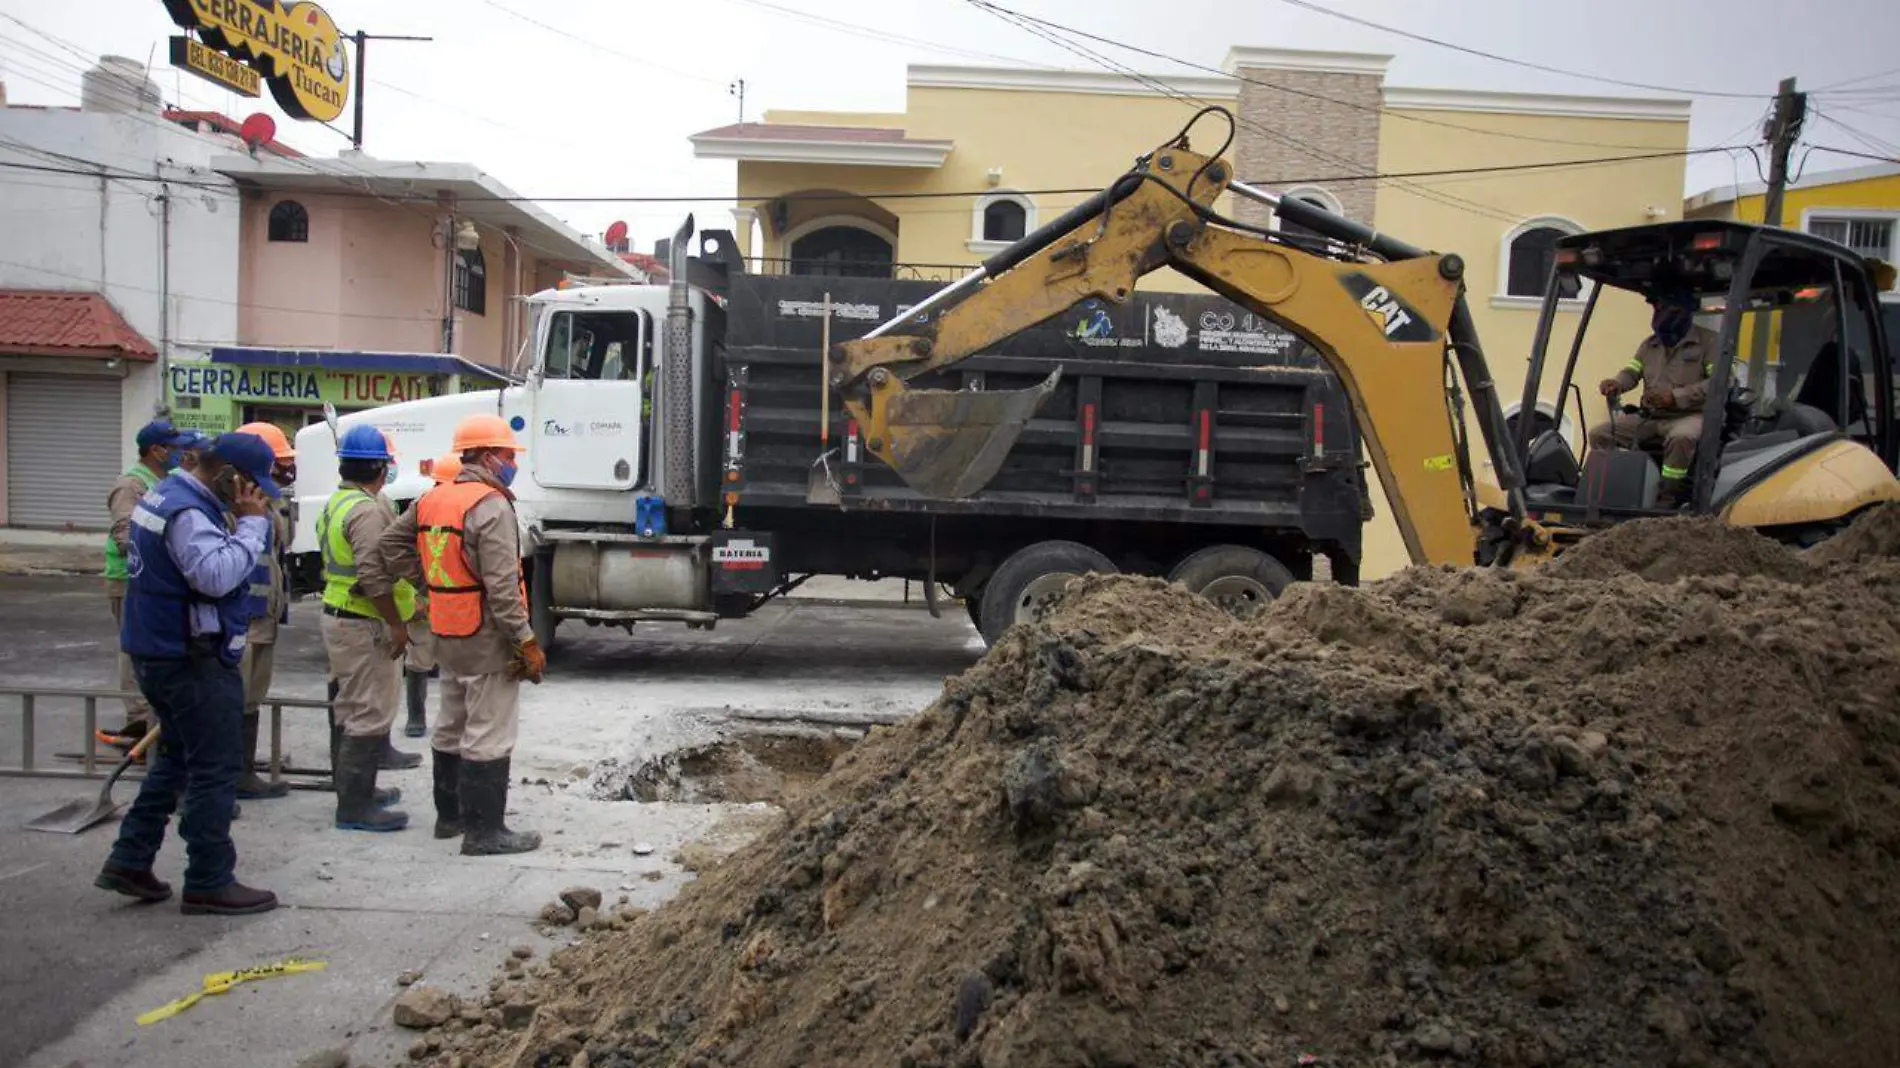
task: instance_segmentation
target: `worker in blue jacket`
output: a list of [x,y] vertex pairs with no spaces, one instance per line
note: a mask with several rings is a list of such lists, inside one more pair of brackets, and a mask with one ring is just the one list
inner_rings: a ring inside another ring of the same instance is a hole
[[[271,474],[275,456],[270,446],[253,434],[227,433],[199,454],[193,469],[174,472],[145,494],[134,510],[126,562],[128,581],[121,634],[121,649],[130,656],[140,690],[151,705],[160,731],[139,793],[125,815],[118,838],[94,885],[148,902],[168,900],[172,889],[151,871],[171,817],[183,804],[179,830],[188,848],[181,910],[188,914],[249,914],[276,908],[275,894],[241,885],[235,878],[236,852],[229,832],[244,760],[242,723],[244,691],[240,669],[252,609],[248,590],[260,558],[270,551],[269,502],[281,496]],[[235,531],[226,528],[226,512],[236,517]]]

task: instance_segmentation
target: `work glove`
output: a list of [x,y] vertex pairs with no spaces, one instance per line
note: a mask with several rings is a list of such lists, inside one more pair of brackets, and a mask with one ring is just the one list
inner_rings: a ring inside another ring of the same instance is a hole
[[546,654],[542,651],[534,639],[530,637],[517,644],[515,657],[511,660],[508,673],[510,678],[519,681],[527,681],[538,685],[542,681],[547,664]]

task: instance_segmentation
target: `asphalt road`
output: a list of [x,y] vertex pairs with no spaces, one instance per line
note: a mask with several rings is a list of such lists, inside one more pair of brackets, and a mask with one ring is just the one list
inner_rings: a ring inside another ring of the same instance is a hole
[[[525,691],[516,773],[549,785],[516,789],[509,818],[549,833],[549,846],[525,857],[470,860],[422,834],[352,835],[331,829],[328,797],[303,790],[282,801],[247,804],[237,827],[241,879],[277,890],[289,907],[263,917],[182,917],[174,904],[139,907],[89,887],[114,833],[110,824],[77,837],[27,832],[21,824],[62,802],[96,793],[96,782],[0,778],[0,1002],[8,1011],[0,1036],[0,1064],[42,1068],[232,1064],[287,1068],[317,1048],[348,1044],[360,1063],[395,1063],[408,1039],[387,1024],[397,971],[426,966],[431,981],[469,992],[484,983],[511,941],[531,941],[525,922],[558,888],[578,880],[611,887],[624,879],[637,904],[653,905],[675,893],[688,877],[667,860],[679,843],[702,839],[722,817],[718,806],[613,804],[588,796],[584,774],[603,760],[633,760],[719,728],[720,712],[801,710],[888,720],[928,703],[942,682],[980,656],[980,646],[959,609],[938,621],[912,606],[785,601],[708,633],[655,624],[625,632],[565,625],[547,684]],[[115,680],[114,635],[97,578],[0,575],[0,686],[105,687]],[[332,962],[327,972],[248,985],[160,1025],[137,1027],[131,1017],[190,991],[202,975],[297,954],[320,956]],[[298,604],[278,646],[276,695],[322,697],[326,669],[313,604]],[[37,711],[35,757],[44,767],[78,746],[81,721],[76,703],[45,701]],[[0,766],[17,766],[21,755],[18,699],[0,697]],[[287,746],[307,764],[321,752],[321,721],[307,715],[288,725]],[[404,789],[416,820],[426,821],[427,768],[386,778]],[[158,875],[177,883],[184,851],[174,837],[161,855]],[[632,831],[660,848],[639,861],[627,852]],[[120,710],[102,706],[101,722],[118,723]]]

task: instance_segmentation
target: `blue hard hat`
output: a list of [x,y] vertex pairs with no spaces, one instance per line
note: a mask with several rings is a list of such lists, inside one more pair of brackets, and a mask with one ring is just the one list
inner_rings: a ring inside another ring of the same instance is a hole
[[268,496],[274,499],[281,497],[281,491],[271,476],[275,460],[274,450],[261,438],[249,433],[231,432],[219,436],[211,445],[207,455],[227,463],[249,478]]
[[394,459],[383,433],[375,426],[361,425],[349,429],[342,434],[337,451],[338,459],[350,459],[390,461]]
[[138,431],[135,439],[137,448],[141,451],[155,447],[170,446],[174,447],[182,445],[191,432],[178,430],[168,419],[160,419],[152,420]]

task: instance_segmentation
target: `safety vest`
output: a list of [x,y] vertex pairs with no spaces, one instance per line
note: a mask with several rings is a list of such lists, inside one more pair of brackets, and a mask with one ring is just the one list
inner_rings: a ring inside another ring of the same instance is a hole
[[[357,590],[358,574],[354,552],[345,531],[346,521],[354,507],[374,499],[358,487],[346,485],[337,490],[327,502],[317,524],[317,537],[320,545],[324,574],[323,603],[342,612],[377,620],[381,616],[374,604]],[[414,617],[415,609],[415,589],[408,581],[398,579],[392,591],[400,617],[406,621]]]
[[[114,539],[108,534],[105,541],[105,568],[104,577],[111,580],[124,580],[128,577],[124,559]],[[156,486],[162,476],[155,474],[143,463],[139,462],[128,468],[124,476],[137,478],[148,492]]]
[[478,632],[483,619],[485,596],[481,578],[469,568],[465,552],[464,524],[468,513],[481,501],[501,491],[483,481],[457,481],[431,489],[417,503],[417,546],[430,603],[429,625],[435,634],[447,637],[468,637]]
[[245,588],[244,609],[247,621],[262,618],[269,614],[269,600],[273,590],[273,579],[270,562],[272,554],[277,552],[275,523],[267,516],[267,526],[264,552],[260,553]]
[[236,666],[242,658],[249,621],[247,584],[240,584],[222,597],[209,597],[193,589],[165,542],[171,521],[183,511],[197,511],[222,530],[225,523],[222,505],[194,478],[172,474],[146,493],[133,513],[126,564],[129,582],[122,616],[121,649],[131,656],[180,659],[189,655],[193,638],[191,623],[192,608],[197,605],[213,605],[218,622],[217,657],[225,666]]

